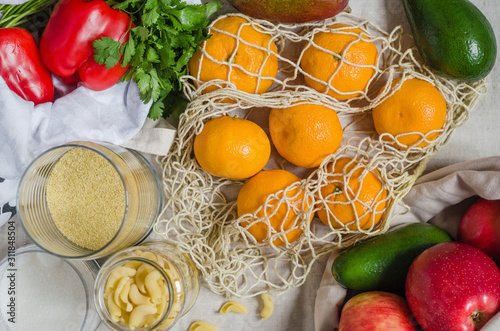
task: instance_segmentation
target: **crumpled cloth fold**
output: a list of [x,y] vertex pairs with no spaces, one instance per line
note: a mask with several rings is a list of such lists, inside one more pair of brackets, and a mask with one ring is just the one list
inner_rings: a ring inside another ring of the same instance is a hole
[[0,177],[8,179],[16,179],[20,177],[27,166],[32,159],[48,148],[69,142],[82,140],[105,141],[119,145],[129,140],[138,133],[144,124],[151,104],[144,104],[139,97],[139,91],[135,83],[129,82],[123,82],[103,91],[92,91],[81,85],[62,97],[58,98],[53,102],[36,105],[19,97],[8,88],[4,80],[0,78]]
[[[152,102],[145,104],[141,101],[137,85],[133,81],[119,83],[108,89],[101,91],[92,91],[81,85],[69,88],[54,78],[53,79],[59,97],[53,102],[36,105],[23,99],[9,89],[4,80],[0,76],[0,226],[13,214],[12,209],[15,205],[15,198],[18,181],[29,164],[35,157],[51,147],[74,141],[104,141],[136,150],[142,153],[154,155],[167,155],[177,130],[162,119],[153,121],[147,117]],[[7,214],[6,210],[10,211],[8,216],[1,214]]]
[[[420,177],[407,195],[403,198],[403,202],[410,207],[410,211],[402,215],[396,216],[391,225],[392,227],[402,224],[417,222],[429,222],[444,229],[452,236],[456,238],[458,224],[464,212],[471,203],[469,198],[477,196],[487,199],[500,199],[500,155],[461,163],[439,169]],[[343,304],[347,291],[336,282],[331,273],[331,268],[333,261],[340,252],[336,251],[329,257],[317,294],[315,304],[315,331],[330,331],[338,327],[340,311]],[[500,330],[500,312],[480,330],[487,331]],[[395,211],[396,215],[405,210],[401,205]]]

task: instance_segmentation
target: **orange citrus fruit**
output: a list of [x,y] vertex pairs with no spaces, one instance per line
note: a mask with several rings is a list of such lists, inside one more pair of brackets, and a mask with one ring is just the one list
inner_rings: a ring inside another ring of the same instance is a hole
[[287,108],[278,108],[270,110],[269,121],[269,128],[272,140],[279,154],[291,163],[301,167],[308,168],[316,167],[320,165],[324,158],[333,153],[338,149],[342,141],[343,132],[341,124],[335,111],[322,105],[310,104],[300,104]]
[[[204,55],[201,49],[193,55],[188,63],[189,73],[203,82],[214,80],[221,80],[233,83],[237,89],[249,93],[255,93],[260,94],[266,92],[273,83],[273,79],[264,77],[276,77],[278,69],[277,48],[270,35],[258,30],[245,19],[238,16],[226,16],[216,21],[210,29],[211,37],[203,43],[202,47],[215,61]],[[209,86],[202,93],[206,93],[216,90],[217,86]],[[264,78],[259,80],[258,74]],[[238,36],[239,40],[233,36]],[[237,67],[241,66],[244,70]]]
[[320,32],[315,34],[313,38],[313,44],[308,45],[303,54],[300,64],[302,69],[308,74],[323,82],[319,82],[305,75],[304,77],[307,85],[322,93],[327,90],[327,84],[331,85],[327,93],[331,96],[339,100],[344,100],[356,97],[360,95],[359,91],[364,91],[375,72],[374,68],[368,66],[375,66],[377,62],[378,52],[375,44],[371,41],[366,40],[361,29],[344,24],[334,24],[328,28],[341,30],[326,32]]
[[327,225],[329,224],[336,229],[340,229],[346,225],[349,230],[358,230],[357,221],[360,229],[366,230],[378,224],[384,212],[386,205],[387,192],[380,178],[380,173],[375,169],[369,170],[362,164],[350,158],[342,158],[337,160],[333,168],[331,163],[328,168],[329,173],[327,179],[328,183],[320,189],[319,195],[320,201],[325,200],[327,205],[317,211],[318,216],[323,223]]
[[195,137],[193,146],[195,156],[200,166],[208,173],[215,176],[233,179],[243,179],[253,176],[265,166],[270,156],[271,148],[269,138],[261,127],[255,123],[245,119],[226,116],[222,116],[210,120],[205,124],[201,133]]
[[[271,241],[270,235],[287,231],[273,239],[273,244],[277,246],[283,246],[287,242],[291,243],[297,240],[303,232],[298,226],[300,222],[299,213],[303,208],[307,211],[309,206],[303,206],[304,202],[304,191],[299,187],[286,191],[286,197],[289,197],[290,209],[287,203],[280,203],[280,199],[283,198],[283,191],[275,198],[271,198],[267,207],[260,210],[257,214],[257,218],[253,218],[249,220],[242,221],[241,225],[245,227],[248,226],[248,231],[257,241],[262,243]],[[254,214],[258,208],[264,205],[269,195],[276,193],[299,181],[300,178],[288,171],[279,169],[265,170],[260,172],[245,183],[238,194],[237,201],[237,207],[238,217],[248,214]],[[265,220],[267,215],[270,220]]]
[[[398,90],[373,109],[372,114],[376,131],[380,135],[388,133],[395,137],[398,143],[396,146],[403,149],[416,144],[417,147],[424,147],[437,138],[440,133],[431,131],[439,130],[443,128],[446,118],[446,100],[436,87],[427,81],[415,78],[411,78],[404,81],[399,90]],[[402,79],[400,78],[394,80],[392,86],[394,86]]]

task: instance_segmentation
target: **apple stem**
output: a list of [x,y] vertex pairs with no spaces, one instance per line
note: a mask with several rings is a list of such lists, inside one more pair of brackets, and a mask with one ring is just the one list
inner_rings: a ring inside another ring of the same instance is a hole
[[477,311],[475,311],[471,316],[471,318],[473,322],[476,326],[480,326],[483,322],[483,314],[481,312]]

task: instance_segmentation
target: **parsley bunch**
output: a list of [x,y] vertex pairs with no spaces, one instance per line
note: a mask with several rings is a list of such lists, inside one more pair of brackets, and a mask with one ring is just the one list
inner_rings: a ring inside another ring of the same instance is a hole
[[144,103],[154,100],[148,116],[155,120],[162,116],[166,117],[173,112],[178,113],[184,111],[186,102],[181,93],[182,88],[179,78],[186,73],[186,67],[189,60],[196,51],[200,44],[209,37],[208,33],[209,17],[221,7],[222,3],[215,0],[199,5],[189,5],[180,0],[106,0],[112,8],[122,10],[130,16],[135,26],[130,28],[129,40],[120,46],[120,41],[115,41],[107,36],[94,41],[94,59],[100,64],[104,63],[107,68],[111,68],[120,61],[121,54],[123,54],[122,67],[129,63],[131,67],[122,80],[128,80],[133,79],[139,87],[141,99]]

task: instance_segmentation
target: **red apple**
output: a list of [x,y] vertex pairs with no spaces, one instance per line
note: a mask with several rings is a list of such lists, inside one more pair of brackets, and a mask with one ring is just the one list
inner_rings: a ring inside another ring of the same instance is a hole
[[500,200],[488,200],[481,198],[469,207],[460,221],[458,229],[458,241],[466,243],[480,249],[493,259],[500,266]]
[[417,325],[413,318],[405,299],[395,294],[379,291],[372,291],[359,294],[349,299],[342,309],[339,324],[339,331],[385,331],[389,330],[396,331],[415,331]]
[[439,244],[427,249],[416,258],[411,265],[406,280],[406,298],[409,306],[417,321],[425,331],[477,330],[481,327],[494,315],[500,310],[500,270],[490,257],[475,247],[460,242],[448,242]]

